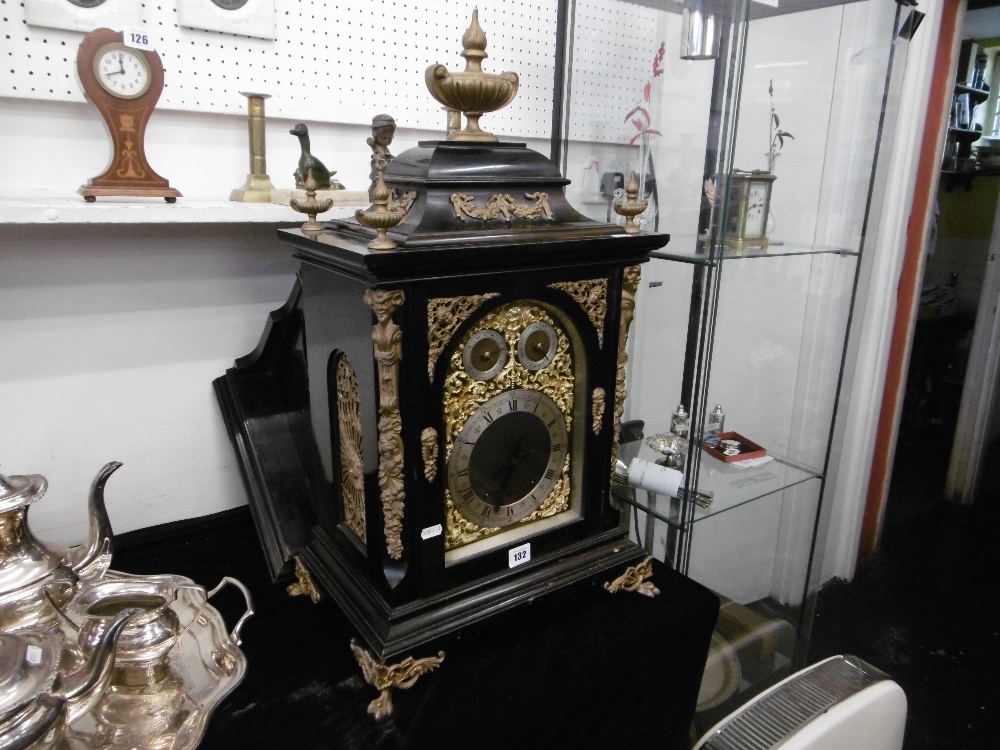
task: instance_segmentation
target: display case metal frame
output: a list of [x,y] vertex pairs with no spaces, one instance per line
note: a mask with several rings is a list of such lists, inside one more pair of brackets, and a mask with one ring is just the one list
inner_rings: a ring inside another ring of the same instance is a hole
[[[633,507],[632,534],[652,552],[657,546],[664,559],[682,573],[694,575],[691,559],[698,548],[713,545],[711,537],[694,537],[697,526],[724,513],[752,513],[770,503],[782,501],[782,493],[799,496],[799,509],[810,517],[805,531],[809,542],[797,550],[805,556],[802,598],[792,607],[756,602],[749,604],[758,613],[789,621],[794,629],[794,642],[782,668],[764,677],[755,692],[805,664],[830,510],[824,507],[824,492],[834,446],[835,425],[845,378],[845,366],[863,253],[873,252],[888,169],[888,154],[890,150],[910,35],[903,33],[914,3],[889,1],[876,9],[877,54],[885,57],[884,77],[872,80],[871,90],[864,92],[874,106],[880,104],[867,176],[863,186],[863,206],[859,208],[860,237],[856,244],[789,243],[739,250],[726,246],[725,231],[731,211],[729,175],[737,168],[736,146],[741,130],[740,117],[748,40],[754,32],[754,21],[781,13],[801,13],[848,4],[827,1],[784,3],[779,11],[745,0],[723,3],[726,14],[719,55],[714,62],[702,180],[722,174],[714,201],[704,202],[698,221],[698,238],[688,245],[669,225],[660,227],[674,236],[669,248],[650,255],[690,274],[691,280],[687,319],[653,335],[670,338],[678,352],[683,351],[683,371],[678,389],[662,393],[659,409],[668,410],[679,400],[690,410],[690,435],[704,434],[713,378],[733,377],[734,373],[713,371],[723,353],[716,348],[721,304],[725,296],[724,274],[734,264],[756,263],[787,264],[799,262],[817,266],[821,271],[840,259],[851,261],[854,268],[841,281],[849,297],[845,319],[830,324],[832,328],[842,327],[833,357],[838,361],[835,377],[829,377],[825,393],[830,417],[815,419],[816,460],[805,461],[777,454],[768,480],[752,484],[741,493],[719,485],[717,462],[692,445],[686,459],[687,499],[661,496],[637,488],[617,493],[622,502]],[[552,151],[562,160],[564,172],[569,177],[570,126],[573,116],[573,1],[563,0],[559,9],[569,26],[563,81],[557,83],[557,118],[561,134]],[[716,490],[710,508],[700,507],[693,499],[697,491]],[[638,454],[639,446],[622,445],[625,464]],[[642,340],[636,336],[632,366],[642,355]],[[625,417],[641,422],[647,415],[632,410]],[[652,6],[674,13],[679,6],[669,3]],[[745,428],[752,439],[752,425],[731,425]]]

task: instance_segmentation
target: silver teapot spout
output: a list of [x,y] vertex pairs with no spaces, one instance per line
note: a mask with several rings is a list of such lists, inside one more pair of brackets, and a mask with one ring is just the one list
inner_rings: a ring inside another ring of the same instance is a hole
[[47,622],[55,623],[59,620],[42,593],[42,587],[50,583],[73,584],[81,579],[90,580],[101,577],[110,566],[113,549],[113,534],[105,507],[104,487],[108,478],[122,464],[112,461],[103,467],[92,484],[89,506],[90,518],[89,539],[83,546],[69,550],[57,545],[46,544],[35,538],[28,524],[28,509],[45,494],[48,484],[45,478],[39,475],[0,475],[0,629],[12,629]]
[[88,712],[100,698],[112,677],[119,638],[132,618],[143,613],[141,608],[130,608],[122,611],[114,618],[102,635],[96,647],[89,652],[86,662],[81,668],[69,675],[59,675],[52,691],[56,696],[66,700],[66,714],[68,724]]
[[69,550],[64,559],[64,563],[83,579],[99,577],[105,573],[110,566],[114,548],[112,527],[105,507],[104,488],[109,477],[122,466],[121,462],[113,461],[106,464],[100,471],[92,483],[89,500],[89,534],[86,544]]

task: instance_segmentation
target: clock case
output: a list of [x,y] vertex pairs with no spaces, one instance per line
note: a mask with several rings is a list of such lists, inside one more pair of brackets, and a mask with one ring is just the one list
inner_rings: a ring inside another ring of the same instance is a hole
[[154,51],[130,48],[131,52],[147,61],[151,78],[150,85],[143,95],[129,99],[119,98],[106,91],[100,84],[94,71],[94,60],[102,48],[111,43],[123,44],[124,33],[101,27],[87,34],[81,42],[77,56],[77,71],[86,96],[102,116],[111,139],[109,165],[100,175],[90,178],[77,191],[90,203],[98,197],[130,196],[139,197],[161,197],[172,203],[182,194],[169,185],[169,181],[155,172],[149,164],[145,153],[144,142],[146,127],[164,87],[164,69],[159,55]]
[[[429,141],[392,159],[384,178],[397,197],[414,192],[410,213],[389,235],[400,247],[387,253],[366,248],[375,233],[353,221],[331,222],[322,231],[278,230],[302,265],[287,305],[272,313],[258,347],[214,383],[227,428],[236,448],[255,523],[273,577],[278,578],[298,556],[317,583],[337,601],[370,646],[384,658],[523,601],[643,558],[642,549],[628,541],[609,492],[620,417],[615,395],[619,380],[624,383],[624,346],[641,264],[670,238],[661,234],[626,234],[622,227],[590,220],[574,210],[564,198],[565,180],[549,160],[521,144]],[[510,568],[507,544],[454,564],[445,564],[445,398],[442,381],[459,341],[486,315],[518,300],[541,307],[568,331],[579,363],[574,390],[572,491],[578,496],[579,519],[515,543],[531,542],[531,560]],[[355,373],[363,470],[364,542],[345,518],[337,369],[345,357]],[[395,400],[382,389],[377,351],[380,331],[399,342]],[[388,510],[379,481],[395,471],[402,523],[396,530],[398,558],[390,554]],[[489,201],[537,205],[542,193],[546,209],[490,218]],[[390,295],[389,317],[380,320],[365,298],[375,290]],[[380,435],[380,408],[398,416],[397,428]],[[386,461],[378,452],[398,436],[400,449]],[[487,218],[474,218],[458,208],[472,205]],[[427,446],[425,429],[434,429],[435,439]],[[433,316],[442,299],[447,313]]]
[[[750,247],[766,248],[769,243],[766,235],[772,189],[776,176],[769,172],[761,170],[748,171],[734,170],[730,178],[730,199],[728,205],[729,215],[727,224],[726,245],[735,249]],[[758,184],[762,185],[764,189],[763,219],[760,232],[748,232],[746,225],[751,187]]]

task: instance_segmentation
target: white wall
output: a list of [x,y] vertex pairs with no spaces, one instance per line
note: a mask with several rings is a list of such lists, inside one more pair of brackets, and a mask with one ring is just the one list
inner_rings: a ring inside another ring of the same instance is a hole
[[85,534],[87,488],[99,468],[112,459],[125,463],[107,486],[107,506],[116,532],[218,511],[245,503],[244,492],[211,386],[211,381],[255,345],[267,313],[287,296],[295,270],[288,251],[274,240],[274,226],[33,226],[0,226],[0,340],[4,358],[0,371],[0,457],[4,473],[43,473],[50,481],[49,495],[30,510],[31,527],[44,539],[66,543],[80,542]]

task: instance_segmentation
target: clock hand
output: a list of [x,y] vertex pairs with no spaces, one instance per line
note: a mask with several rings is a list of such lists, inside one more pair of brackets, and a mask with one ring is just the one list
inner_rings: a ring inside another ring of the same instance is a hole
[[523,456],[522,449],[523,441],[518,441],[507,458],[491,475],[491,477],[502,471],[504,472],[502,479],[496,482],[498,489],[495,502],[493,502],[494,507],[498,509],[503,505],[508,498],[509,492],[509,485],[515,470],[518,464],[518,460]]

